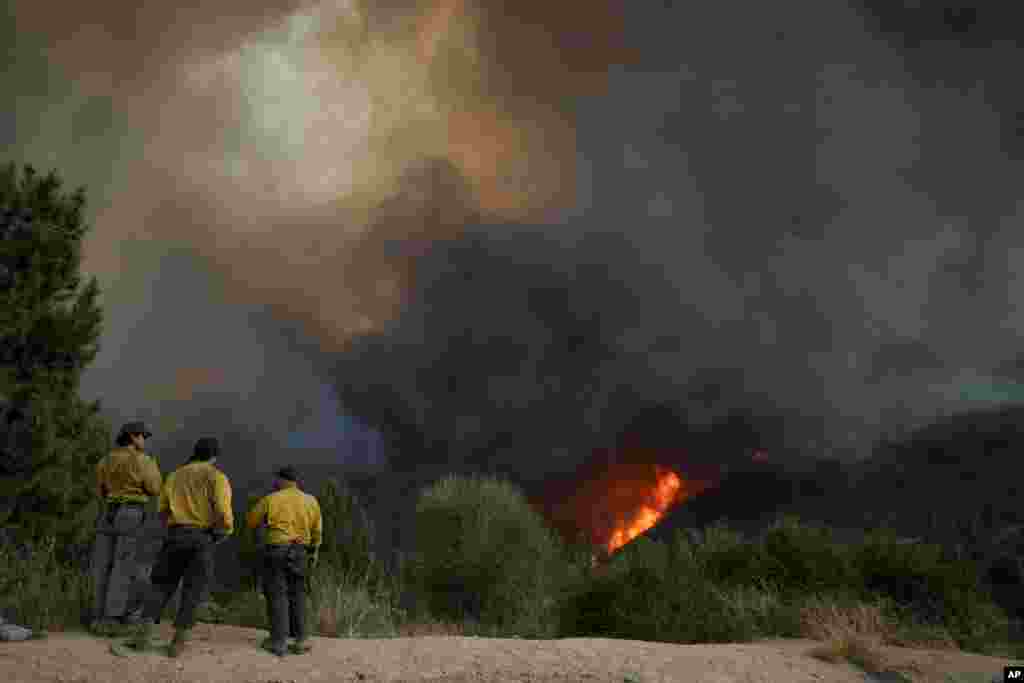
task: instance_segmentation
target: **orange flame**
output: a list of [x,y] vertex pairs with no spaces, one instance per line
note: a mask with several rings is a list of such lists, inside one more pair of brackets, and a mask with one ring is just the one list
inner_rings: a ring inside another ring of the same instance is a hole
[[613,462],[603,466],[593,465],[576,473],[582,479],[568,479],[549,488],[550,503],[542,504],[545,515],[566,539],[574,541],[588,540],[597,551],[597,556],[603,560],[659,523],[675,507],[717,485],[717,476],[709,471],[695,479],[683,474],[679,468],[651,463]]
[[657,467],[657,483],[648,497],[633,514],[631,519],[614,530],[606,546],[608,553],[612,553],[657,524],[674,504],[680,501],[681,494],[686,492],[681,479],[675,472],[663,467]]

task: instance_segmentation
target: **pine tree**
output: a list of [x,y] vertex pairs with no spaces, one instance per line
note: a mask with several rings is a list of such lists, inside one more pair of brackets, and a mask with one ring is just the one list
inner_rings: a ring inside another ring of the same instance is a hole
[[95,511],[93,468],[109,446],[109,428],[99,415],[99,403],[85,403],[78,395],[81,373],[96,355],[102,315],[98,302],[99,288],[95,278],[83,283],[80,273],[82,241],[88,229],[82,220],[86,197],[83,188],[67,195],[55,171],[41,177],[30,165],[20,169],[13,164],[0,168],[0,501],[0,525],[15,528],[23,537],[57,536],[68,542],[85,543]]

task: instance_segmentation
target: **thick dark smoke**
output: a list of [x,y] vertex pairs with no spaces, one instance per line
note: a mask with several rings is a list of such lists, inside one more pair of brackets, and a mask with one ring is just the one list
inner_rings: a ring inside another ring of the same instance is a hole
[[[634,241],[617,234],[591,235],[572,245],[561,244],[543,231],[499,226],[447,247],[439,246],[420,263],[416,293],[396,325],[380,335],[358,340],[337,371],[346,408],[397,437],[400,453],[416,462],[447,462],[456,468],[526,473],[534,477],[568,473],[594,448],[614,446],[624,432],[646,433],[648,445],[667,428],[678,436],[689,423],[694,429],[707,428],[738,410],[756,407],[756,415],[770,415],[773,408],[767,396],[759,397],[745,386],[745,377],[728,364],[742,348],[742,331],[733,326],[713,329],[699,308],[678,305],[679,292],[661,266],[651,264],[634,272],[625,255],[643,253]],[[708,365],[686,364],[684,356],[693,347],[720,350],[701,357]],[[696,452],[696,459],[721,458],[721,453]],[[668,449],[686,444],[658,443]]]
[[992,2],[968,10],[923,3],[916,9],[876,2],[719,3],[438,2],[225,2],[178,6],[107,1],[63,8],[18,0],[11,11],[15,60],[1,83],[18,96],[0,139],[15,139],[15,158],[64,169],[70,184],[89,184],[96,228],[87,249],[87,267],[103,284],[109,325],[87,387],[116,417],[158,419],[170,445],[183,434],[256,425],[245,449],[262,442],[275,451],[308,414],[324,380],[336,386],[346,412],[393,436],[393,466],[411,471],[430,461],[457,468],[511,471],[531,480],[572,471],[594,450],[629,443],[685,451],[691,461],[743,459],[757,446],[784,460],[790,453],[847,458],[865,454],[876,440],[965,407],[997,380],[1020,381],[1020,279],[1021,95],[1013,67],[1021,57],[1004,10]]
[[[758,445],[776,453],[851,458],[865,455],[876,441],[967,406],[960,385],[993,382],[1018,355],[1020,234],[1018,132],[1006,125],[1017,91],[1011,66],[1021,55],[1016,45],[993,45],[952,19],[941,8],[922,10],[932,27],[909,49],[892,31],[914,32],[918,25],[895,26],[887,8],[823,3],[726,3],[631,8],[627,17],[631,44],[643,45],[640,63],[612,71],[609,92],[578,107],[582,207],[555,226],[480,225],[455,244],[438,246],[419,264],[415,286],[399,318],[382,332],[356,341],[335,372],[344,406],[395,438],[395,466],[442,460],[457,468],[506,471],[531,480],[574,470],[596,448],[612,447],[629,436],[665,448],[683,448],[695,459],[743,459]],[[986,5],[977,26],[1000,28]]]

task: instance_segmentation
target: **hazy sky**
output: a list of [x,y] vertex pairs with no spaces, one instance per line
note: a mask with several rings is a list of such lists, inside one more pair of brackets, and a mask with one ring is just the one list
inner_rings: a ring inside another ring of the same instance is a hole
[[[14,159],[59,169],[71,185],[87,185],[92,225],[85,266],[103,285],[107,322],[102,351],[84,386],[117,420],[144,414],[169,434],[211,428],[202,417],[224,409],[284,445],[333,443],[331,388],[342,389],[347,411],[391,428],[412,426],[438,440],[461,439],[484,460],[506,443],[546,458],[554,448],[601,442],[653,406],[675,406],[700,422],[736,409],[775,409],[816,428],[787,435],[790,443],[816,451],[863,448],[878,436],[974,404],[1013,399],[1021,320],[1021,97],[1014,73],[1021,56],[998,4],[981,5],[973,17],[906,3],[799,2],[605,3],[476,0],[269,2],[71,4],[17,0],[5,6],[9,61],[0,79],[14,106],[0,109],[0,141]],[[707,381],[724,387],[717,404],[690,395]]]

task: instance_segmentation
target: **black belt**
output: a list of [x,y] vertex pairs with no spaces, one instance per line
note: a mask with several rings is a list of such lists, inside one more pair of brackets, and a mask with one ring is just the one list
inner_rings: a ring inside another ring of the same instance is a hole
[[132,506],[144,507],[146,503],[138,501],[111,501],[107,500],[107,505],[111,507]]

